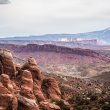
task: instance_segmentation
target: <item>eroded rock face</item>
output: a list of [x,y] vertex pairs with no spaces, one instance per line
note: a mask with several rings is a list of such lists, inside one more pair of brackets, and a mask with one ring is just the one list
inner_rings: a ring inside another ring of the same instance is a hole
[[13,87],[13,86],[10,81],[9,76],[4,74],[5,75],[1,75],[0,78],[0,110],[17,110],[18,104],[17,97],[15,95],[15,93],[14,95],[12,91]]
[[18,95],[19,106],[23,106],[22,107],[23,110],[28,110],[26,109],[31,110],[39,110],[36,99],[33,92],[33,81],[32,77],[31,72],[27,71],[29,70],[24,70],[22,74],[21,81],[21,88],[19,96]]
[[[57,81],[53,78],[46,78],[42,73],[37,64],[35,59],[31,57],[28,60],[23,66],[16,64],[14,64],[12,55],[8,50],[0,49],[0,100],[3,100],[1,101],[0,102],[0,110],[38,110],[42,108],[42,109],[49,110],[60,110],[60,107],[52,102],[52,100],[61,100],[61,93],[58,86]],[[16,66],[16,70],[15,68]]]
[[2,83],[9,91],[13,92],[14,90],[13,85],[8,75],[4,74],[1,74],[0,78],[0,82],[2,82]]
[[0,103],[0,107],[3,108],[5,109],[3,110],[8,110],[6,109],[11,108],[11,105],[9,104],[12,104],[12,97],[13,97],[10,91],[5,87],[4,87],[2,83],[0,81],[0,100],[2,100]]
[[34,80],[34,90],[33,90],[36,97],[38,101],[39,102],[44,101],[46,98],[45,99],[44,95],[42,91],[42,87],[41,89],[42,82],[38,80]]
[[26,69],[30,71],[33,77],[33,79],[42,80],[44,76],[43,75],[41,71],[37,65],[36,60],[32,57],[30,57],[26,63],[22,66],[22,70],[25,70]]
[[0,49],[0,74],[4,74],[2,73],[9,75],[11,77],[15,76],[15,68],[13,60],[13,57],[10,51],[5,49]]

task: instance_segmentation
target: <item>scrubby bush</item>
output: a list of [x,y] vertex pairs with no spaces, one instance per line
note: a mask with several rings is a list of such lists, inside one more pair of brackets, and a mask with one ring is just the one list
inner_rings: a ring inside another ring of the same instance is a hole
[[59,100],[56,100],[52,102],[56,102],[54,103],[59,106],[61,109],[62,110],[70,110],[68,106],[66,106],[62,100],[58,101]]
[[102,106],[102,110],[110,110],[110,104],[106,104]]
[[96,101],[98,97],[95,95],[91,95],[90,99],[91,97],[91,101]]

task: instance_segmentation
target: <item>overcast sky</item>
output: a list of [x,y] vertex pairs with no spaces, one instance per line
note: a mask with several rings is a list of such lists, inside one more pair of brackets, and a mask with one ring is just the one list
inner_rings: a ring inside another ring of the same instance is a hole
[[37,35],[41,34],[60,33],[74,33],[85,32],[103,29],[109,27],[110,27],[110,0],[9,0],[0,0],[0,37],[13,36],[18,35]]

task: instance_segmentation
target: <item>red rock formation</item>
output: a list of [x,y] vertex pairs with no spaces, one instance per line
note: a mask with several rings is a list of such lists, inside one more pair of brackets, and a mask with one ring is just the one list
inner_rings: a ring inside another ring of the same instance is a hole
[[37,65],[36,60],[33,58],[32,57],[28,58],[28,61],[23,65],[21,69],[24,70],[26,69],[30,71],[34,79],[41,80],[43,79],[43,75],[41,71]]
[[34,90],[33,91],[39,103],[40,102],[45,100],[44,94],[43,94],[41,86],[42,82],[41,82],[38,80],[34,80]]
[[4,87],[2,83],[0,81],[0,102],[1,100],[0,104],[0,108],[4,108],[2,109],[7,110],[8,108],[12,108],[11,103],[12,105],[12,98],[13,96],[9,90],[5,87]]
[[9,91],[13,92],[14,89],[11,81],[8,75],[4,74],[1,74],[0,78],[0,82],[2,82],[2,83]]
[[32,77],[31,72],[30,72],[26,70],[24,70],[22,74],[21,81],[21,88],[20,93],[18,97],[19,105],[18,106],[21,106],[22,104],[22,108],[20,107],[20,109],[25,110],[39,110],[38,106],[36,102],[36,99],[33,92],[33,81]]
[[0,71],[1,73],[0,74],[4,74],[2,73],[7,74],[11,77],[14,76],[15,76],[15,69],[13,61],[13,57],[10,51],[9,51],[5,49],[0,49],[0,67],[1,67]]
[[[53,78],[47,78],[43,75],[36,62],[34,58],[30,57],[26,63],[21,67],[19,64],[19,66],[13,63],[13,59],[12,55],[9,51],[0,49],[0,100],[3,100],[1,101],[0,102],[0,110],[38,110],[41,108],[47,110],[60,110],[60,108],[59,106],[52,103],[52,100],[61,100],[61,93],[59,89],[58,85],[55,79]],[[16,70],[15,72],[15,68],[16,66]]]
[[[0,81],[0,101],[1,99],[0,104],[0,109],[3,110],[17,110],[18,105],[17,98],[12,92],[13,91],[9,91],[12,90],[13,86],[10,84],[7,83],[9,82],[6,82],[10,80],[8,76],[2,76],[1,80],[3,77],[3,79],[4,80]],[[6,81],[2,81],[5,80],[6,77]]]

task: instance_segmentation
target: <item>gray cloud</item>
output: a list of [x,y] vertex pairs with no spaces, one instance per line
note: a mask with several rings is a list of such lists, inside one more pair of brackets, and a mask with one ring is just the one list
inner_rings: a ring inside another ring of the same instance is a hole
[[[110,0],[10,0],[12,4],[8,5],[1,5],[0,8],[0,37],[6,36],[21,35],[39,34],[56,33],[73,33],[90,31],[103,29],[109,27],[110,27],[110,8],[109,3],[110,5]],[[7,0],[0,0],[0,3],[8,3]]]
[[0,4],[7,4],[11,2],[8,0],[0,0]]

